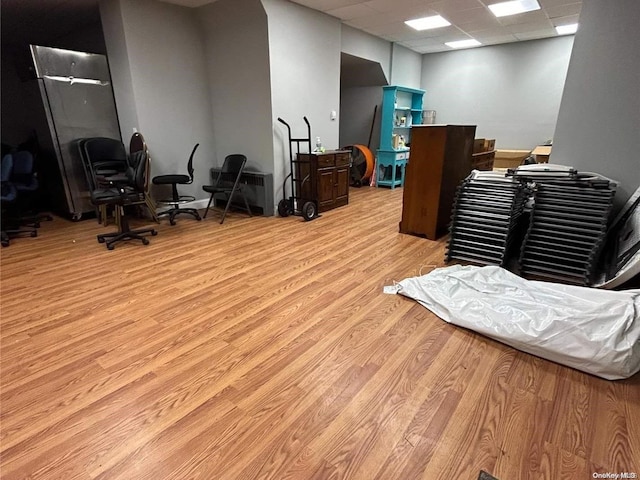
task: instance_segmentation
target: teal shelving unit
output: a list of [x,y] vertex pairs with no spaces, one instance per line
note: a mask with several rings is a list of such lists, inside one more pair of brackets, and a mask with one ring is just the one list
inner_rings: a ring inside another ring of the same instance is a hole
[[381,126],[380,147],[377,151],[376,166],[376,186],[384,186],[393,188],[404,185],[405,168],[410,156],[410,149],[401,143],[400,137],[404,139],[405,144],[410,143],[411,126],[422,124],[423,97],[426,91],[400,86],[384,86],[381,119]]

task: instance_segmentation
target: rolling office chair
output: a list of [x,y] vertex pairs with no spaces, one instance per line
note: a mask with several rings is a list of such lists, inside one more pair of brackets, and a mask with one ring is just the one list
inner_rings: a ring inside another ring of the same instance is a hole
[[50,215],[46,214],[41,215],[37,213],[36,202],[36,197],[39,192],[39,184],[37,174],[35,168],[35,162],[33,154],[25,149],[12,153],[13,161],[13,167],[10,180],[17,190],[19,207],[20,209],[19,214],[21,222],[39,228],[41,221],[52,221],[53,219]]
[[0,235],[1,245],[5,247],[9,246],[11,236],[12,237],[28,234],[32,237],[37,237],[37,230],[34,228],[28,229],[12,228],[15,226],[10,224],[10,220],[4,210],[7,206],[16,202],[18,196],[18,192],[16,188],[10,180],[14,162],[12,154],[7,154],[2,157],[0,168],[0,201],[2,208],[2,215],[1,217],[2,225],[0,229],[1,233]]
[[202,220],[196,208],[180,208],[180,204],[191,202],[195,200],[194,196],[179,195],[177,188],[177,184],[184,185],[191,184],[194,179],[193,158],[199,144],[196,144],[193,149],[189,158],[187,167],[188,175],[180,174],[172,174],[156,176],[152,180],[155,185],[172,185],[172,199],[160,200],[159,203],[170,205],[169,209],[159,213],[158,216],[169,215],[170,225],[175,225],[175,217],[180,214],[188,214],[194,216],[198,221]]
[[225,194],[226,204],[220,222],[222,224],[230,207],[232,198],[235,193],[239,193],[243,198],[246,209],[250,216],[252,216],[250,208],[242,187],[240,180],[247,159],[245,155],[239,154],[231,154],[226,157],[221,170],[214,184],[212,185],[205,185],[202,187],[204,191],[211,194],[204,216],[205,219],[216,194]]
[[96,168],[96,164],[89,161],[86,166],[92,178],[90,184],[95,186],[90,193],[92,203],[97,206],[104,205],[113,205],[116,209],[119,229],[115,232],[97,235],[98,243],[105,243],[109,250],[113,250],[116,242],[135,239],[141,241],[145,245],[149,244],[149,240],[143,235],[150,234],[154,237],[158,233],[152,228],[147,228],[131,230],[129,224],[124,207],[138,203],[143,202],[142,193],[146,179],[148,162],[146,152],[136,152],[134,161],[135,167],[128,167],[124,175],[113,175],[106,177],[98,172],[105,171]]
[[[127,153],[124,146],[120,140],[104,137],[90,137],[92,138],[81,139],[78,143],[90,186],[92,190],[101,187],[105,188],[109,187],[109,182],[104,179],[111,176],[122,176],[126,174],[128,168]],[[108,218],[108,208],[109,204],[96,204],[98,211],[98,221],[102,223],[106,226]],[[95,184],[96,178],[98,182],[103,182],[103,185]],[[87,163],[91,170],[87,171]],[[119,218],[116,211],[116,219]]]

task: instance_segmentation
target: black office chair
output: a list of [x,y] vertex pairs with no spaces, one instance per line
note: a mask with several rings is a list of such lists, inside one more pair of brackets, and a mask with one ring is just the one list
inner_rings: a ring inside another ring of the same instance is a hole
[[205,219],[209,210],[214,200],[215,195],[222,194],[225,196],[226,203],[220,223],[222,224],[231,205],[233,196],[237,193],[241,195],[244,201],[245,206],[249,216],[252,216],[251,211],[240,180],[246,161],[246,156],[241,154],[230,154],[225,159],[222,168],[217,177],[213,185],[205,185],[202,187],[204,191],[211,194],[204,216]]
[[92,178],[90,184],[95,186],[90,193],[92,203],[97,206],[104,205],[112,205],[116,208],[117,222],[119,228],[117,232],[96,235],[98,242],[105,243],[109,250],[113,250],[116,242],[135,239],[141,240],[144,245],[149,244],[149,240],[143,235],[150,234],[154,237],[158,233],[152,228],[147,228],[132,230],[131,231],[124,207],[144,202],[142,192],[144,188],[146,171],[148,163],[145,152],[138,152],[132,163],[135,167],[129,166],[124,175],[113,175],[105,176],[99,173],[101,170],[95,167],[95,164],[89,161],[86,166]]
[[179,205],[194,201],[196,197],[183,195],[179,195],[177,188],[177,184],[184,185],[190,184],[194,181],[193,157],[200,144],[196,144],[193,149],[189,158],[187,167],[188,175],[180,174],[172,174],[156,176],[152,180],[155,185],[172,185],[172,199],[160,200],[159,203],[170,205],[169,209],[159,213],[158,216],[169,215],[170,225],[175,225],[175,217],[180,214],[188,214],[194,216],[198,221],[202,220],[196,208],[181,208]]
[[[127,158],[127,153],[123,144],[120,140],[104,137],[92,137],[79,140],[78,143],[83,163],[90,164],[90,171],[88,172],[85,164],[85,172],[90,185],[90,189],[103,188],[108,188],[110,185],[107,179],[112,176],[121,176],[125,175],[129,166]],[[103,223],[106,226],[108,222],[108,208],[109,204],[100,204],[96,206],[98,210],[98,221]],[[99,182],[103,182],[102,185],[92,184],[97,177]],[[116,224],[118,216],[116,210]]]
[[27,234],[33,237],[37,237],[37,232],[36,228],[26,229],[19,228],[20,223],[19,220],[13,219],[6,211],[9,205],[14,205],[18,197],[18,192],[15,186],[11,181],[14,160],[12,154],[7,154],[2,157],[0,169],[0,200],[2,211],[1,217],[0,240],[3,247],[9,246],[10,238]]
[[13,167],[10,180],[17,190],[19,215],[21,223],[31,225],[38,229],[41,221],[51,221],[54,219],[50,215],[37,213],[38,209],[38,205],[39,183],[35,166],[35,161],[34,156],[30,151],[24,150],[20,150],[12,153],[13,161]]

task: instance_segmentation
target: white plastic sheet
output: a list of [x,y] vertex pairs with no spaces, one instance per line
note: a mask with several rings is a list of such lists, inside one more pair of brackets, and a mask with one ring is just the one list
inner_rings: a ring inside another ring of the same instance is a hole
[[493,266],[481,267],[455,265],[450,267],[437,269],[426,275],[406,279],[397,284],[397,292],[417,301],[447,322],[470,329],[528,353],[610,380],[628,378],[640,370],[640,290],[612,291],[526,280],[502,268]]

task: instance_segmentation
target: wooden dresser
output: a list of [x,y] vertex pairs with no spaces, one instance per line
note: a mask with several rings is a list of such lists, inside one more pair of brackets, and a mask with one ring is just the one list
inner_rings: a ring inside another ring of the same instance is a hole
[[318,211],[322,212],[348,204],[349,190],[351,152],[347,150],[339,150],[337,151],[329,151],[321,153],[299,154],[298,159],[300,163],[296,162],[296,173],[295,177],[300,188],[296,196],[309,200],[317,201]]
[[472,155],[476,126],[462,125],[417,125],[412,128],[411,156],[406,169],[406,176],[404,184],[402,219],[400,223],[400,232],[424,237],[434,240],[446,234],[457,187],[463,179],[469,175],[472,169]]

